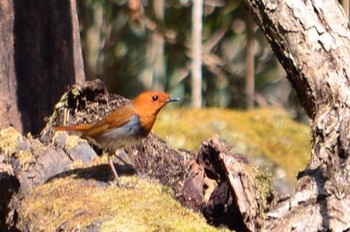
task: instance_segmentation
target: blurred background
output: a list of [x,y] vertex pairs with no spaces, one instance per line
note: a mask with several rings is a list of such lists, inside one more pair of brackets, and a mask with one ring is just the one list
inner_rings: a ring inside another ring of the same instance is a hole
[[[133,97],[138,93],[147,89],[161,90],[182,98],[182,105],[198,108],[203,107],[213,107],[243,109],[271,106],[286,109],[294,119],[308,122],[288,81],[285,77],[285,72],[276,59],[270,47],[262,33],[253,21],[250,15],[239,0],[207,0],[194,2],[187,0],[159,0],[155,1],[141,0],[81,0],[77,2],[79,15],[86,79],[91,80],[97,78],[102,79],[111,93],[117,93],[127,97]],[[193,67],[192,59],[197,60],[197,67]],[[199,10],[199,16],[195,17],[195,9]]]

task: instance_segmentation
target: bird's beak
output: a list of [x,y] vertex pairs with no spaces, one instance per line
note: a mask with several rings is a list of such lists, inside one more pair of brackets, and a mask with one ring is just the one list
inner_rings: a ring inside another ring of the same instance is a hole
[[166,101],[166,103],[173,102],[180,101],[180,98],[175,98],[169,97]]

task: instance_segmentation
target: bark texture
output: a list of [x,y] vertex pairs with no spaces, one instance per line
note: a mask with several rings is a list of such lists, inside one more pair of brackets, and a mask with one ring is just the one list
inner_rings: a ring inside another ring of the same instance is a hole
[[17,84],[14,60],[14,37],[13,33],[14,21],[14,10],[12,1],[4,0],[0,0],[0,58],[0,128],[4,128],[12,126],[20,130],[22,129],[22,124],[20,118],[20,114],[18,110],[16,99],[16,92]]
[[338,2],[334,0],[307,1],[297,0],[283,0],[279,1],[259,0],[244,0],[246,5],[265,34],[271,46],[287,73],[288,78],[297,92],[304,108],[312,120],[312,147],[311,158],[305,170],[299,174],[295,192],[291,197],[283,200],[277,204],[276,208],[269,213],[269,217],[265,224],[265,229],[269,231],[312,231],[327,230],[344,231],[350,229],[350,218],[349,175],[350,171],[349,156],[349,140],[350,136],[348,132],[350,115],[350,98],[349,83],[350,71],[348,64],[350,57],[350,37],[349,22]]
[[196,211],[200,210],[210,224],[220,227],[227,226],[230,230],[239,231],[256,231],[260,229],[262,225],[263,214],[267,211],[270,204],[274,197],[269,176],[264,173],[259,171],[251,166],[246,158],[239,154],[229,153],[230,147],[225,147],[217,134],[216,136],[202,142],[197,155],[195,159],[189,160],[190,168],[190,173],[183,185],[181,200],[184,206],[188,207]]
[[50,115],[52,108],[69,85],[85,80],[81,51],[78,21],[75,0],[55,1],[15,1],[0,0],[0,69],[0,128],[5,128],[12,125],[21,132],[30,132],[37,134],[45,126],[44,118]]

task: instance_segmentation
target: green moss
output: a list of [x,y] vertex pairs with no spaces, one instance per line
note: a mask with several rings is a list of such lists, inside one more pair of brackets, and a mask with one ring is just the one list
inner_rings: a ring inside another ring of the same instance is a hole
[[3,153],[7,156],[9,157],[13,154],[19,151],[19,144],[23,139],[21,134],[13,128],[12,127],[8,127],[8,128],[1,130],[0,131],[0,148]]
[[236,111],[224,109],[203,109],[199,110],[175,109],[173,110],[164,110],[160,115],[155,125],[154,132],[176,148],[184,148],[195,151],[198,149],[201,141],[215,134],[219,134],[222,140],[229,145],[233,145],[232,152],[244,154],[249,157],[260,156],[266,157],[286,170],[289,181],[295,181],[295,177],[299,170],[303,170],[310,156],[310,127],[296,122],[291,119],[286,112],[278,109],[260,109],[249,111]]
[[253,171],[256,183],[257,189],[258,194],[260,198],[259,205],[259,212],[261,217],[264,218],[266,217],[265,212],[268,211],[268,206],[270,205],[270,201],[273,197],[273,193],[274,191],[272,185],[272,175],[266,172],[261,172],[255,168],[251,171]]
[[78,228],[82,231],[95,224],[100,226],[102,231],[221,231],[206,224],[205,219],[200,215],[182,207],[174,200],[170,189],[161,185],[155,181],[145,180],[135,177],[122,177],[122,182],[129,187],[119,188],[113,185],[96,186],[98,182],[91,180],[86,180],[70,178],[57,179],[52,182],[42,185],[35,189],[31,195],[25,199],[20,209],[22,217],[19,224],[24,225],[28,219],[31,221],[29,231],[54,231],[61,227],[66,231],[71,231]]
[[[12,157],[10,156],[14,155],[18,157],[17,159],[22,168],[22,169],[26,170],[29,166],[29,165],[34,159],[31,149],[21,134],[15,129],[11,127],[2,130],[0,130],[0,150],[8,157]],[[30,139],[30,134],[29,137]]]

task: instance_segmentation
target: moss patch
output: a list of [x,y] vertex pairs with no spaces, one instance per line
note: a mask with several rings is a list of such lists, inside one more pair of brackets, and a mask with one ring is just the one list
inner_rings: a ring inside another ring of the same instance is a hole
[[[36,159],[35,158],[32,152],[32,147],[30,146],[36,146],[36,150],[43,149],[45,148],[39,143],[34,143],[30,145],[22,135],[15,129],[11,127],[2,130],[0,130],[0,150],[9,158],[12,156],[17,156],[17,159],[22,169],[26,170],[29,166],[32,161]],[[31,137],[29,134],[28,138],[31,139]]]
[[31,221],[29,231],[53,231],[58,230],[71,231],[77,229],[84,231],[89,228],[94,227],[100,228],[100,231],[222,231],[208,225],[202,216],[180,206],[180,204],[173,199],[171,190],[161,185],[154,181],[141,179],[136,177],[122,177],[122,183],[130,187],[120,188],[113,185],[106,185],[101,187],[101,182],[97,182],[93,180],[75,179],[70,177],[68,178],[58,178],[51,182],[40,186],[34,190],[32,194],[25,199],[20,209],[22,217],[20,220],[20,225],[25,225],[27,221]]
[[266,172],[262,172],[253,167],[252,166],[252,171],[254,175],[257,188],[257,192],[259,196],[259,214],[262,218],[266,218],[266,214],[265,214],[269,209],[271,200],[273,199],[273,191],[274,193],[272,186],[272,175]]
[[169,143],[178,148],[185,148],[191,150],[196,151],[201,141],[217,133],[226,144],[233,145],[232,152],[239,153],[252,157],[257,157],[261,156],[266,157],[282,167],[286,172],[289,180],[294,181],[297,173],[305,168],[307,162],[310,156],[310,128],[304,124],[298,123],[291,119],[286,112],[278,109],[260,109],[249,111],[236,111],[224,109],[203,109],[197,110],[181,109],[165,110],[160,115],[155,125],[154,132]]
[[8,127],[8,128],[1,130],[0,131],[0,147],[3,153],[8,157],[9,157],[13,154],[19,151],[19,145],[23,140],[22,135],[12,127]]

